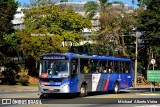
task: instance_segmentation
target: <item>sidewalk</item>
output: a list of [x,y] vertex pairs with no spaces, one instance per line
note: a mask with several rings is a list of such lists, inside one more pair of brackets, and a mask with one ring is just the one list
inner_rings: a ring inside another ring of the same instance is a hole
[[15,92],[28,91],[38,91],[38,85],[36,86],[14,86],[4,85],[0,85],[0,92]]
[[[133,86],[133,88],[151,88],[151,84],[142,85],[138,85],[138,83],[136,87]],[[157,86],[156,84],[155,88],[160,88],[160,86]],[[154,88],[154,85],[152,83],[152,88]]]

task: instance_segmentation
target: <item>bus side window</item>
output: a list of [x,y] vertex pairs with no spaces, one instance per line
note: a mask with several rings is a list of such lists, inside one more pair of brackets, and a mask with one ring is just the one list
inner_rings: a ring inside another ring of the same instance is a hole
[[85,74],[88,73],[89,70],[87,66],[84,66],[83,70]]
[[99,71],[100,73],[104,73],[105,67],[105,61],[101,61],[100,63],[100,67]]
[[126,62],[126,66],[125,73],[129,73],[130,67],[130,63],[128,62]]
[[107,61],[101,61],[100,66],[100,73],[107,73],[106,64]]
[[121,70],[121,63],[122,62],[118,61],[118,72],[121,73],[122,73]]
[[99,61],[99,65],[98,66],[99,70],[98,73],[102,73],[103,71],[103,61]]
[[104,69],[104,73],[108,73],[108,67],[109,69],[108,65],[108,61],[105,61]]
[[72,64],[72,69],[71,67],[72,71],[71,69],[72,73],[73,74],[77,74],[77,64]]
[[85,74],[90,73],[90,60],[86,59],[81,59],[80,62],[80,72]]
[[78,73],[78,59],[72,59],[71,62],[70,66],[71,70],[71,74],[75,75],[76,74]]
[[92,73],[96,72],[94,70],[94,65],[95,65],[93,60],[91,60],[90,63],[90,72]]
[[100,71],[100,62],[99,60],[96,64],[96,73],[99,73]]
[[80,65],[80,73],[84,73],[83,65]]
[[115,73],[114,64],[115,61],[112,61],[111,71],[113,71],[110,73]]
[[100,71],[102,68],[100,66],[100,61],[96,60],[91,60],[90,63],[90,70],[89,68],[90,73],[100,73]]
[[84,66],[82,58],[80,61],[80,73],[82,73],[83,75],[84,71]]
[[125,73],[126,73],[126,62],[122,62],[122,72]]
[[119,73],[118,65],[118,61],[115,61],[114,63],[115,67],[114,65],[115,73]]
[[91,63],[91,67],[92,65],[91,69],[91,73],[98,73],[99,72],[98,61],[96,60],[92,60]]
[[108,72],[110,73],[113,73],[113,61],[109,61],[108,65],[109,64]]
[[121,64],[121,72],[124,73],[125,73],[124,70],[124,66],[122,65],[124,65],[122,61]]
[[83,70],[84,65],[82,65],[82,61],[80,61],[80,73],[84,73],[84,68]]

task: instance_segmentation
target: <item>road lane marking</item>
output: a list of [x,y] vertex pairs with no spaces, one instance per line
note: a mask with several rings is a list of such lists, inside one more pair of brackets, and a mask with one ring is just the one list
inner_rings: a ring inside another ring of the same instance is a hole
[[133,106],[136,107],[160,107],[159,103],[158,105],[147,105],[137,106]]
[[27,107],[38,107],[45,106],[45,107],[49,105],[50,104],[32,104],[24,106]]
[[151,96],[149,95],[153,96],[151,95],[156,96],[158,95],[159,97],[160,94],[136,94],[139,95],[148,95]]

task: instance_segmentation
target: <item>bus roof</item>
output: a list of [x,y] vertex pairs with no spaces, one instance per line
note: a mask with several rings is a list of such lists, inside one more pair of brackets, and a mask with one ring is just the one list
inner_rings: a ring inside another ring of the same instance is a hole
[[47,56],[48,57],[56,55],[63,56],[67,56],[69,58],[86,58],[98,60],[106,60],[119,61],[131,61],[131,59],[129,58],[121,58],[110,56],[102,56],[94,55],[90,56],[92,55],[82,54],[68,53],[46,53],[48,54],[44,54],[40,56],[40,57],[44,56],[42,57]]

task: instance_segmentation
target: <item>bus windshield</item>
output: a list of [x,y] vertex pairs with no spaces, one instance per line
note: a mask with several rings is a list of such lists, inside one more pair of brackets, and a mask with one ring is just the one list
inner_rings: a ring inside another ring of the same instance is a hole
[[46,61],[41,61],[40,64],[40,71],[39,75],[43,74],[41,73],[45,74],[59,76],[63,75],[68,76],[69,76],[69,62],[63,60],[62,62],[62,60],[58,60],[50,61],[44,60]]

